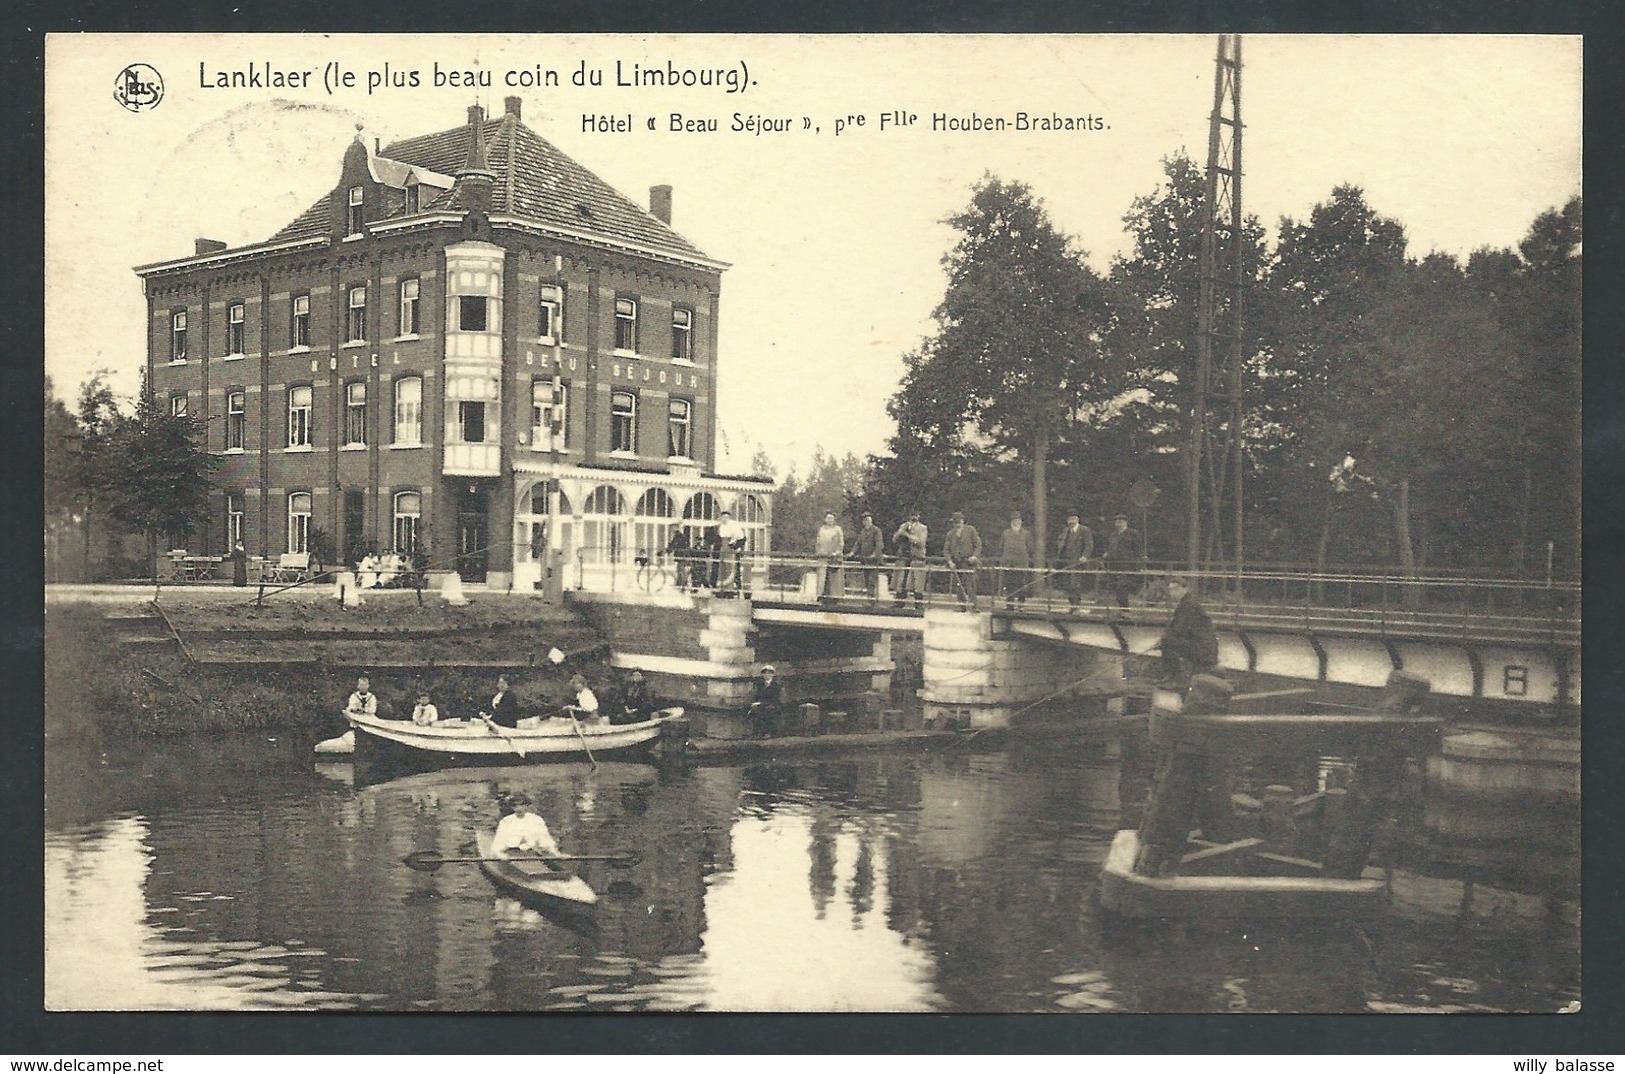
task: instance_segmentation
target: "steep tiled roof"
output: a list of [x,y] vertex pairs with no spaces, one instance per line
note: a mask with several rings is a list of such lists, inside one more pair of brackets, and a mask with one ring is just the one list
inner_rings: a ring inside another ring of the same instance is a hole
[[[710,258],[666,224],[557,149],[510,115],[484,121],[484,140],[494,181],[491,202],[491,215],[514,215],[542,225],[600,237],[612,242],[632,243],[685,258]],[[465,165],[472,129],[466,125],[386,145],[378,156],[453,176]],[[329,230],[331,191],[270,239],[274,242],[324,235]],[[425,187],[422,212],[465,209],[458,191],[439,192]]]

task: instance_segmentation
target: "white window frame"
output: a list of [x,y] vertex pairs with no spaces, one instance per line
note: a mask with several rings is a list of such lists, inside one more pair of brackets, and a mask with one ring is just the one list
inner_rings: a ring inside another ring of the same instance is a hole
[[170,359],[171,364],[182,364],[186,362],[188,354],[188,333],[187,310],[172,311],[170,340],[171,342]]
[[311,337],[310,294],[293,295],[291,302],[290,351],[309,350]]
[[[393,551],[408,555],[416,549],[421,528],[422,508],[421,492],[416,490],[404,490],[395,493],[392,499],[393,521]],[[408,497],[411,501],[412,509],[408,511],[403,509],[403,503]]]
[[[287,399],[288,405],[287,442],[286,446],[290,449],[309,449],[313,442],[313,385],[293,385],[288,388]],[[300,402],[302,392],[304,401]]]
[[[419,447],[422,443],[422,423],[423,379],[419,376],[403,376],[394,381],[394,426],[393,443],[399,446]],[[409,383],[415,385],[417,399],[407,400],[402,398],[402,388]],[[403,431],[410,434],[403,437]]]
[[245,339],[245,303],[237,302],[228,305],[227,316],[226,347],[226,357],[240,357],[244,355]]
[[[538,342],[553,344],[563,342],[563,300],[561,288],[556,285],[542,285],[538,305]],[[545,326],[540,322],[545,317],[546,321]]]
[[235,549],[236,545],[243,542],[244,512],[244,494],[240,491],[227,491],[225,496],[226,518],[226,539],[228,550]]
[[538,378],[532,381],[532,448],[539,451],[564,450],[567,442],[569,383],[561,380],[556,384],[552,378]]
[[[628,355],[637,354],[638,342],[638,300],[631,298],[616,298],[614,306],[615,317],[614,334],[614,353]],[[623,341],[623,328],[625,336]]]
[[346,333],[346,344],[365,343],[367,339],[367,285],[362,284],[349,287],[347,292]]
[[[637,454],[637,425],[638,397],[636,392],[621,390],[611,392],[610,421],[610,450],[612,454]],[[630,400],[630,405],[623,410],[618,410],[618,400]],[[620,428],[624,428],[627,434],[624,439],[617,435]]]
[[674,362],[693,363],[693,311],[684,307],[674,307],[672,313],[672,349],[671,358]]
[[230,452],[240,452],[245,449],[246,437],[246,391],[242,389],[233,389],[226,393],[225,451]]
[[[674,397],[668,400],[668,451],[671,458],[691,459],[693,450],[692,431],[693,402],[689,399]],[[679,430],[681,430],[681,443],[677,443]],[[679,407],[682,412],[679,417]]]
[[415,338],[420,334],[421,320],[421,286],[419,277],[408,277],[399,282],[399,338]]
[[308,553],[312,514],[312,494],[308,492],[292,492],[288,494],[287,507],[287,551],[291,554]]
[[362,234],[364,222],[364,188],[358,185],[348,188],[348,199],[346,215],[346,234],[351,236]]
[[356,380],[345,383],[345,436],[344,445],[348,447],[365,446],[367,442],[366,436],[367,408],[367,386],[365,381]]

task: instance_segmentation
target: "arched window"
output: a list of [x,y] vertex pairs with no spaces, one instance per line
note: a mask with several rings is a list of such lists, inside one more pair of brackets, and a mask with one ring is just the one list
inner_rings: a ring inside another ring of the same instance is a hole
[[589,563],[617,563],[622,561],[622,554],[625,543],[626,511],[624,498],[616,488],[607,485],[595,488],[588,497],[583,508],[583,527],[582,544]]
[[714,528],[721,509],[715,496],[708,492],[697,492],[691,496],[685,505],[682,514],[682,525],[687,532],[691,543],[697,546],[709,529]]
[[746,494],[738,498],[736,505],[736,512],[739,520],[746,531],[747,539],[746,548],[749,553],[758,555],[766,553],[769,549],[769,520],[767,508],[760,498],[752,494]]
[[296,492],[288,495],[287,551],[291,553],[305,553],[310,551],[309,545],[312,497],[309,492]]
[[421,516],[421,494],[416,491],[404,491],[395,494],[393,515],[394,521],[394,552],[409,555],[417,550]]
[[675,527],[675,503],[664,488],[650,488],[640,497],[634,515],[634,544],[638,555],[661,553],[669,542],[672,531]]

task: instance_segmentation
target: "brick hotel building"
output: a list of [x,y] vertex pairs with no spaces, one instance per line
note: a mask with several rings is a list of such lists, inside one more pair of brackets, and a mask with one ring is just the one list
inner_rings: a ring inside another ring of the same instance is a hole
[[158,403],[202,419],[207,450],[220,458],[210,522],[177,542],[195,553],[222,554],[240,539],[251,556],[308,551],[313,529],[322,527],[346,560],[366,549],[411,551],[426,541],[433,562],[495,587],[530,588],[545,562],[561,563],[572,582],[624,568],[638,551],[663,547],[676,525],[700,532],[727,509],[745,524],[754,551],[767,551],[772,485],[766,480],[716,474],[717,319],[722,263],[707,256],[671,228],[672,188],[653,186],[646,212],[522,124],[520,98],[510,96],[499,119],[470,106],[467,124],[375,149],[359,136],[344,154],[338,184],[267,241],[234,249],[200,238],[191,257],[139,267],[148,303],[147,385]]

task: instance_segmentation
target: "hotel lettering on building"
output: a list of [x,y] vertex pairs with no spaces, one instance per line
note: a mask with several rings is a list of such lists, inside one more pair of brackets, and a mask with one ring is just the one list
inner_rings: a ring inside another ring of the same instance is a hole
[[648,211],[617,192],[522,124],[520,98],[509,97],[500,119],[471,106],[466,124],[377,148],[359,136],[344,154],[338,184],[267,241],[238,248],[200,238],[192,257],[139,267],[149,310],[147,384],[158,404],[201,418],[206,450],[219,457],[209,523],[180,538],[193,553],[222,554],[241,540],[250,556],[307,551],[318,527],[346,562],[365,552],[428,550],[432,565],[496,587],[530,588],[546,563],[560,566],[572,583],[628,568],[638,553],[662,549],[677,525],[699,538],[725,509],[745,524],[753,552],[767,551],[772,484],[764,479],[716,475],[717,320],[722,263],[707,256],[671,228],[672,188],[652,187]]

